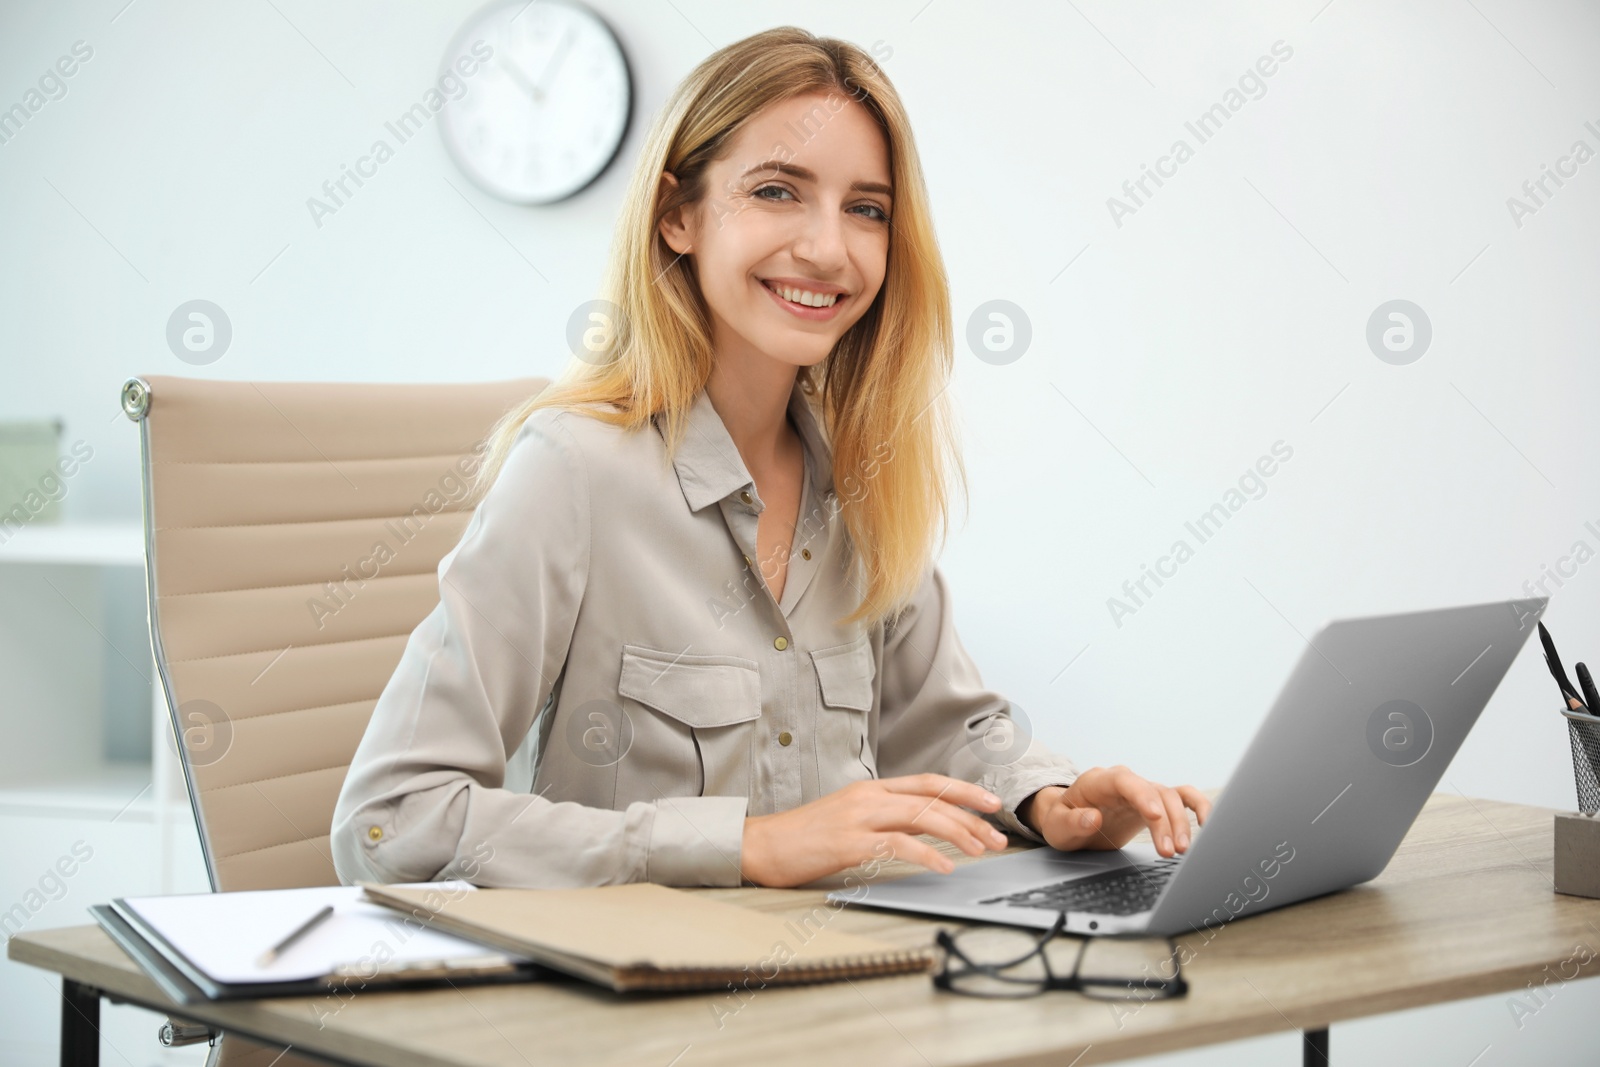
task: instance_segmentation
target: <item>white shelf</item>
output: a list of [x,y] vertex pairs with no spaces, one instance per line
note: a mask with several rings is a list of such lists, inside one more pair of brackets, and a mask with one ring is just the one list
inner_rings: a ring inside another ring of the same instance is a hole
[[139,522],[95,523],[80,522],[51,524],[34,522],[11,532],[10,538],[0,545],[0,563],[111,565],[144,565],[143,528]]
[[152,783],[152,766],[148,763],[102,762],[96,765],[33,783],[8,783],[0,792],[0,813],[147,823],[153,820],[157,799]]
[[[101,730],[82,730],[85,749],[74,764],[63,767],[54,759],[29,760],[29,747],[72,745],[76,735],[62,715],[46,719],[50,728],[6,739],[6,757],[0,776],[0,815],[13,828],[67,820],[105,823],[133,832],[150,851],[160,892],[172,892],[191,885],[198,844],[160,682],[151,686],[148,722],[152,742],[148,759],[123,762],[98,757]],[[29,651],[0,644],[0,664],[25,675],[26,700],[8,692],[8,704],[68,707],[80,715],[96,705],[95,689],[104,714],[106,681],[99,670],[74,671],[74,660],[90,653],[93,638],[80,630],[107,605],[94,588],[104,577],[94,567],[134,567],[143,586],[144,544],[142,522],[35,523],[0,530],[0,575],[5,589],[23,590],[16,603],[5,603],[7,633],[14,636],[42,626],[50,639],[25,642]],[[29,566],[68,566],[74,570],[55,577],[91,605],[88,616],[63,594],[28,592],[19,580]],[[54,656],[43,671],[23,656],[36,655],[44,648]],[[45,596],[42,603],[26,604],[26,596]],[[130,577],[124,570],[115,576],[119,587]],[[116,610],[131,610],[123,595]],[[147,674],[156,677],[153,662]]]

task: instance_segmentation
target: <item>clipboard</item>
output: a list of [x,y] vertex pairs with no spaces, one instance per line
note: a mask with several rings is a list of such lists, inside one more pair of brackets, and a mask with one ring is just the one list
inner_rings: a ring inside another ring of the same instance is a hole
[[[313,996],[338,991],[533,980],[546,972],[531,960],[418,924],[397,925],[390,912],[362,900],[360,887],[319,887],[315,888],[119,899],[87,909],[97,923],[173,1001],[186,1003],[282,996]],[[336,929],[311,933],[282,966],[254,972],[236,961],[242,953],[257,953],[274,935],[273,920],[288,914],[309,914],[326,901],[335,904],[335,916],[325,925]],[[354,955],[349,946],[371,942],[374,950]],[[213,937],[218,927],[228,930],[226,938]]]

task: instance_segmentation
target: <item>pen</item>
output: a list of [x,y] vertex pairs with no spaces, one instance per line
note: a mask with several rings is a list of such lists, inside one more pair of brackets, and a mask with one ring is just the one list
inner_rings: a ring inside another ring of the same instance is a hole
[[1575,669],[1579,682],[1583,689],[1584,696],[1588,709],[1592,714],[1597,713],[1596,709],[1600,709],[1600,693],[1597,692],[1595,683],[1586,664],[1580,662],[1575,665]]
[[279,955],[334,913],[334,908],[331,904],[325,906],[314,915],[262,954],[256,963],[260,967],[265,967],[274,962]]
[[1570,710],[1593,710],[1589,707],[1584,706],[1567,676],[1549,633],[1541,621],[1538,628],[1547,666],[1556,681],[1564,699],[1567,703]]

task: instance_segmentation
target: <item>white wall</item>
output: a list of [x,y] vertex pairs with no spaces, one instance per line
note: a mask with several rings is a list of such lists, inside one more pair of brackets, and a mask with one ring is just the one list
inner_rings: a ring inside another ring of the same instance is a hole
[[[776,3],[594,1],[620,34],[634,68],[638,111],[619,164],[577,199],[549,209],[512,208],[477,193],[430,135],[411,140],[338,214],[316,227],[305,203],[431,83],[444,44],[477,0],[415,4],[105,1],[0,6],[0,107],[8,107],[80,39],[94,55],[0,152],[0,418],[60,414],[96,451],[67,496],[70,518],[136,516],[135,430],[116,415],[119,383],[135,372],[274,379],[480,379],[560,370],[567,313],[594,294],[616,208],[646,124],[673,84],[712,48],[783,21],[876,47],[912,112],[953,285],[958,333],[981,303],[1003,298],[1025,309],[1033,341],[1022,359],[1000,366],[962,350],[955,389],[966,432],[972,511],[944,554],[964,639],[990,681],[1021,704],[1046,739],[1085,765],[1123,761],[1155,779],[1220,786],[1308,635],[1329,618],[1514,597],[1580,542],[1600,551],[1600,368],[1596,364],[1600,160],[1587,163],[1519,226],[1506,201],[1581,140],[1600,152],[1600,9],[1576,0],[1177,4]],[[1520,657],[1440,786],[1472,795],[1571,808],[1573,788],[1564,726],[1537,650]],[[1135,614],[1115,623],[1106,604],[1279,439],[1294,457]],[[1600,659],[1600,564],[1589,563],[1557,589],[1546,619],[1569,660]],[[234,325],[232,348],[210,367],[182,364],[164,344],[170,311],[194,297],[221,304]],[[1364,337],[1373,309],[1396,297],[1420,304],[1433,324],[1431,348],[1410,366],[1380,362]],[[1280,40],[1293,54],[1206,144],[1185,129]],[[1106,203],[1182,137],[1195,153],[1120,226]]]

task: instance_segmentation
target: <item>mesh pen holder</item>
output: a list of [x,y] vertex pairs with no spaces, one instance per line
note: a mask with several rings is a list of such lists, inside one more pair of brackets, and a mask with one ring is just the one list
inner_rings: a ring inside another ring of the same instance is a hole
[[1600,808],[1600,717],[1563,708],[1562,714],[1567,718],[1579,810],[1586,816],[1593,816]]

